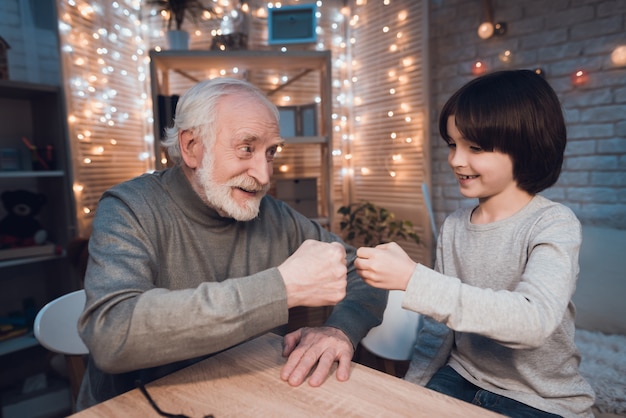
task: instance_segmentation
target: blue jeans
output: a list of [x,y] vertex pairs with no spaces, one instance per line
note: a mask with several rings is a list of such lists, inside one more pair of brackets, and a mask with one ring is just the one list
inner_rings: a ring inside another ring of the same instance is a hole
[[426,386],[427,388],[504,415],[513,418],[523,418],[560,417],[557,415],[542,411],[514,400],[482,389],[466,380],[448,365],[440,369],[431,379]]

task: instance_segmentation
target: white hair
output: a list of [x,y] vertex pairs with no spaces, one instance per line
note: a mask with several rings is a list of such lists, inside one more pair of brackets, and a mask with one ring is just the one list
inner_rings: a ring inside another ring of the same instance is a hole
[[182,160],[178,135],[180,131],[189,130],[198,135],[204,142],[206,147],[211,149],[216,136],[216,108],[220,98],[234,94],[249,94],[254,96],[272,112],[278,121],[279,115],[276,107],[261,90],[247,81],[233,78],[215,78],[197,83],[182,95],[177,103],[173,127],[167,127],[164,132],[165,138],[161,144],[166,149],[169,159],[176,164],[180,164]]

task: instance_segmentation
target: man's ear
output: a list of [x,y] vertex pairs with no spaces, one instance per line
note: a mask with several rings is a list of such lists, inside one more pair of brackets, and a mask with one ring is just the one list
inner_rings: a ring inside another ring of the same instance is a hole
[[199,165],[204,151],[202,142],[192,130],[184,130],[179,132],[178,137],[182,158],[187,166],[193,169],[197,168]]

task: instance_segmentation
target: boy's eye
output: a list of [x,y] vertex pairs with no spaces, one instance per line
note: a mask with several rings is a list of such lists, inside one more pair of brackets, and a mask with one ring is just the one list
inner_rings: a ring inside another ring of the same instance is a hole
[[451,149],[455,149],[456,147],[456,143],[450,142],[448,142],[447,145],[447,147]]
[[474,145],[475,146],[470,146],[470,150],[473,152],[482,152],[483,150],[480,146],[476,146]]

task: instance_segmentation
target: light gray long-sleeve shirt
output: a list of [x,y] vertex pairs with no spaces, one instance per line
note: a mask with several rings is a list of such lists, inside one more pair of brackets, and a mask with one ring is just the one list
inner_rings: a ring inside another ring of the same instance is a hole
[[579,373],[580,356],[574,342],[574,327],[575,308],[572,301],[578,275],[578,254],[582,238],[580,223],[569,208],[537,195],[523,209],[509,218],[487,224],[471,224],[472,208],[463,208],[450,215],[443,224],[438,241],[435,271],[418,264],[409,282],[402,307],[426,315],[406,379],[424,385],[441,366],[447,363],[466,379],[479,387],[545,411],[568,417],[592,417],[593,390]]
[[[87,303],[79,322],[79,332],[90,351],[90,359],[79,397],[78,408],[82,409],[130,389],[137,378],[146,382],[162,376],[202,357],[230,347],[287,323],[288,313],[286,289],[277,267],[307,239],[341,242],[339,238],[283,203],[268,196],[263,198],[258,218],[247,222],[222,217],[204,204],[194,191],[179,166],[164,171],[144,175],[117,186],[106,192],[100,200],[89,244],[90,257],[85,280]],[[368,286],[357,276],[353,266],[355,248],[346,245],[348,269],[347,297],[336,306],[326,324],[343,330],[355,346],[370,329],[381,322],[387,293]]]

